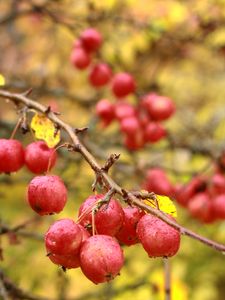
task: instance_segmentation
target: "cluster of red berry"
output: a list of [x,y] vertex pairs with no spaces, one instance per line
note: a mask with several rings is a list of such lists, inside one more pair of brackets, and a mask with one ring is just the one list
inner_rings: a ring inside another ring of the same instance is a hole
[[[169,118],[175,111],[175,106],[173,102],[170,98],[153,93],[150,93],[142,97],[137,105],[133,105],[127,102],[124,98],[130,94],[135,93],[136,87],[136,82],[132,75],[126,72],[114,74],[109,65],[101,62],[97,64],[91,65],[88,78],[91,85],[96,88],[99,88],[110,83],[112,92],[118,101],[114,104],[107,99],[103,99],[98,102],[96,106],[96,113],[101,120],[104,127],[108,126],[114,119],[120,123],[120,130],[124,135],[124,144],[128,150],[137,150],[141,148],[147,143],[154,143],[165,137],[167,133],[161,122]],[[101,46],[103,39],[100,33],[96,29],[90,28],[82,32],[79,39],[75,41],[71,56],[71,61],[74,66],[79,69],[86,69],[91,63],[91,58]]]
[[157,218],[142,211],[135,207],[128,206],[123,208],[116,199],[110,199],[110,202],[105,203],[103,194],[89,196],[82,204],[79,209],[78,218],[77,223],[70,219],[62,219],[56,222],[50,227],[45,236],[45,243],[49,258],[54,263],[70,269],[80,267],[86,277],[96,284],[112,280],[118,275],[123,265],[124,261],[123,251],[120,245],[133,245],[140,242],[150,257],[169,257],[175,255],[179,249],[180,241],[180,232]]
[[[124,262],[124,257],[121,245],[132,245],[140,242],[150,257],[169,257],[175,255],[179,249],[180,241],[180,232],[159,219],[142,211],[135,207],[128,206],[124,207],[115,199],[106,200],[105,195],[99,194],[97,195],[92,195],[83,202],[79,209],[78,218],[77,222],[67,218],[59,220],[52,224],[45,235],[45,243],[47,255],[52,262],[65,268],[75,268],[80,267],[86,277],[96,284],[111,280],[120,272]],[[17,171],[22,167],[25,162],[29,169],[36,174],[46,172],[49,168],[53,166],[56,160],[56,154],[53,149],[49,149],[44,142],[35,142],[27,146],[25,151],[19,141],[11,139],[0,139],[0,171],[8,173]],[[42,216],[61,212],[67,201],[67,190],[63,182],[59,176],[51,175],[38,175],[32,179],[28,186],[27,198],[32,209],[37,213]]]
[[22,168],[25,164],[30,171],[35,174],[39,174],[43,173],[52,168],[55,164],[57,157],[57,155],[54,149],[48,147],[45,142],[41,141],[31,143],[24,149],[20,141],[13,139],[0,139],[0,173],[10,173],[15,172]]
[[221,156],[213,174],[210,176],[199,175],[192,178],[190,182],[185,185],[173,185],[167,176],[164,170],[157,168],[151,169],[147,171],[145,181],[143,186],[146,190],[174,198],[179,204],[188,209],[191,215],[204,223],[211,223],[218,220],[225,219],[225,174],[224,176],[225,168],[225,154],[221,155]]

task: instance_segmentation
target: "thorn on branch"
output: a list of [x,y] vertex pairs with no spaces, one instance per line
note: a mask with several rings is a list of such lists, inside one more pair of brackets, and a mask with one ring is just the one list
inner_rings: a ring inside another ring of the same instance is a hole
[[33,90],[33,88],[29,88],[29,89],[22,93],[22,96],[28,97],[32,92]]
[[44,113],[47,115],[52,111],[51,108],[51,106],[48,106]]
[[74,130],[75,134],[77,134],[85,132],[90,128],[87,127],[84,127],[80,128],[75,128]]
[[111,154],[109,158],[107,160],[105,164],[101,169],[102,170],[106,172],[108,172],[108,171],[117,160],[119,159],[120,155],[121,154]]

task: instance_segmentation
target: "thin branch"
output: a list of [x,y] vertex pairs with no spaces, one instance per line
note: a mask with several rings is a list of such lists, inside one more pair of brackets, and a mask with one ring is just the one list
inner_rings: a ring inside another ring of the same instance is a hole
[[168,258],[164,258],[163,260],[164,266],[164,290],[165,300],[171,300],[171,269],[170,262]]
[[[61,120],[57,115],[50,111],[47,115],[49,119],[66,132],[70,139],[73,145],[74,151],[79,152],[90,166],[96,174],[100,175],[107,189],[114,189],[116,193],[122,196],[129,203],[136,206],[157,217],[182,233],[180,234],[186,235],[201,242],[202,243],[216,250],[221,252],[225,252],[225,245],[217,243],[211,240],[199,235],[188,229],[178,224],[173,220],[169,218],[166,214],[145,204],[140,200],[131,192],[125,190],[120,186],[104,171],[95,158],[80,141],[77,135],[74,131],[73,127],[66,123]],[[29,108],[45,114],[47,108],[43,105],[32,100],[28,98],[23,95],[15,93],[11,93],[4,90],[0,90],[0,97],[10,100],[17,104],[21,103],[22,104]]]

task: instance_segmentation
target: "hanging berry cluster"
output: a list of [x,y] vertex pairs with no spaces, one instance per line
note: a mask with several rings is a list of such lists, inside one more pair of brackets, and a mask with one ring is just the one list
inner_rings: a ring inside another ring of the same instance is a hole
[[171,117],[175,111],[175,106],[173,102],[170,98],[153,93],[147,94],[141,97],[136,105],[131,104],[124,98],[130,95],[135,94],[137,85],[135,80],[132,75],[126,72],[122,72],[114,74],[110,66],[103,62],[92,64],[92,59],[101,46],[103,41],[102,34],[95,29],[89,28],[82,32],[78,40],[75,41],[71,55],[71,61],[74,66],[79,69],[85,69],[90,66],[88,78],[90,84],[95,88],[100,88],[106,85],[110,86],[112,94],[116,100],[114,104],[108,99],[101,99],[96,106],[96,113],[102,122],[104,127],[108,126],[112,121],[118,121],[120,130],[124,137],[124,144],[127,149],[132,150],[137,150],[142,148],[148,143],[155,143],[166,137],[167,131],[162,123],[164,121]]
[[[45,243],[47,256],[53,263],[61,266],[65,269],[77,268],[80,267],[86,277],[96,284],[111,280],[119,274],[124,262],[124,257],[121,245],[131,246],[140,242],[150,257],[169,257],[175,255],[179,249],[180,241],[180,232],[157,218],[148,214],[136,207],[129,206],[123,207],[118,200],[107,196],[107,194],[97,194],[89,197],[83,202],[79,209],[77,221],[67,218],[59,220],[52,224],[45,235]],[[27,199],[30,206],[35,212],[42,216],[60,213],[66,205],[68,192],[63,182],[59,176],[53,175],[39,175],[50,170],[56,162],[57,157],[55,149],[50,148],[42,141],[34,142],[30,144],[24,149],[22,145],[18,140],[12,139],[0,139],[0,169],[1,173],[9,173],[18,171],[25,164],[29,170],[37,175],[28,183]]]

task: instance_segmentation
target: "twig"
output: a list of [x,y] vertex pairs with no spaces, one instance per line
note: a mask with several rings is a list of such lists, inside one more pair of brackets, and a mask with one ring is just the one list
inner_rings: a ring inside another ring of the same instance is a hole
[[171,300],[171,269],[170,262],[168,258],[164,258],[163,260],[164,264],[164,286],[165,300]]
[[[68,124],[62,121],[57,115],[50,111],[47,117],[63,130],[67,133],[73,145],[75,150],[80,153],[93,170],[97,174],[101,175],[102,180],[105,185],[107,189],[114,189],[116,193],[126,198],[125,200],[134,205],[157,217],[181,232],[181,234],[186,235],[201,242],[202,243],[216,250],[221,252],[225,252],[225,245],[217,243],[211,240],[199,235],[188,229],[178,224],[174,221],[169,218],[164,213],[145,204],[131,193],[123,189],[103,170],[95,158],[86,148],[80,141],[77,135],[72,127]],[[15,93],[11,93],[4,90],[0,90],[0,97],[11,100],[11,101],[22,104],[26,106],[44,114],[46,111],[46,107],[41,104],[34,101],[28,98],[23,95]]]

